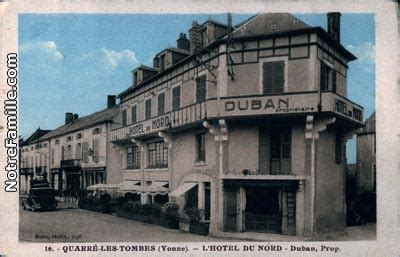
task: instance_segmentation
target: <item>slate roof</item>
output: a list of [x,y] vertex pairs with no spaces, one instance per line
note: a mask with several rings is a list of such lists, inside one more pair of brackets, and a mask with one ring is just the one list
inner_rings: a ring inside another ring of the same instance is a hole
[[52,131],[50,130],[43,130],[39,127],[32,135],[25,140],[24,140],[22,145],[20,146],[27,145],[28,145],[35,141],[41,137]]
[[114,117],[119,113],[119,105],[97,112],[91,114],[77,119],[67,124],[61,126],[43,136],[39,139],[40,141],[49,139],[55,137],[60,136],[76,131],[92,127],[109,122],[111,122]]
[[233,32],[233,38],[238,37],[245,37],[261,35],[272,34],[280,32],[288,31],[292,31],[302,29],[310,28],[311,27],[294,16],[288,13],[264,13],[262,14],[257,14],[238,26]]

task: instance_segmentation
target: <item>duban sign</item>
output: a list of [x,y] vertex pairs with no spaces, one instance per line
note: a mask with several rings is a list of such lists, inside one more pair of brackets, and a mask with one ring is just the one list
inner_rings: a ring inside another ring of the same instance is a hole
[[163,116],[157,117],[150,120],[147,120],[133,125],[129,127],[129,135],[132,136],[136,136],[144,134],[146,134],[159,131],[170,127],[170,117],[169,115],[165,115]]
[[275,96],[245,97],[247,98],[237,98],[221,99],[221,108],[222,106],[221,115],[224,116],[256,115],[270,114],[291,113],[300,113],[315,112],[317,109],[317,99],[315,95],[311,94],[303,94],[299,95]]

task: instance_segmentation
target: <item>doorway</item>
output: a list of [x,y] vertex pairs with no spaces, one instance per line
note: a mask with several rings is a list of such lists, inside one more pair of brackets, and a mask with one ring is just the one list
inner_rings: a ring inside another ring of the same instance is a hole
[[238,214],[237,197],[238,192],[237,188],[225,188],[225,192],[224,203],[225,201],[224,208],[225,208],[224,231],[232,232],[236,232],[237,230],[237,218]]
[[278,188],[260,187],[246,187],[246,205],[244,223],[245,221],[245,230],[248,231],[262,232],[277,233],[282,233],[282,214],[280,201],[281,197],[281,192]]

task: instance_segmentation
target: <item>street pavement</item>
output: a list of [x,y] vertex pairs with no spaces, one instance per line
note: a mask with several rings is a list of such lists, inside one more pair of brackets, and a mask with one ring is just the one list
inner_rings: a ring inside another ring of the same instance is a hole
[[31,242],[207,242],[228,241],[227,239],[223,239],[206,236],[200,236],[191,234],[178,230],[166,228],[154,225],[121,218],[109,214],[105,214],[78,209],[72,204],[64,203],[56,211],[50,212],[33,212],[20,209],[20,226],[19,237],[20,241]]
[[[250,240],[255,241],[314,241],[310,239],[294,237],[273,234],[247,232],[243,233],[220,233],[215,236],[200,236],[177,230],[170,229],[159,226],[121,218],[109,214],[105,214],[78,209],[76,203],[62,202],[57,210],[53,212],[33,212],[20,209],[20,219],[19,240],[25,242],[131,242],[213,242],[246,241]],[[327,234],[319,239],[323,241],[375,240],[376,236],[376,224],[356,227],[348,227],[345,233],[335,234]]]

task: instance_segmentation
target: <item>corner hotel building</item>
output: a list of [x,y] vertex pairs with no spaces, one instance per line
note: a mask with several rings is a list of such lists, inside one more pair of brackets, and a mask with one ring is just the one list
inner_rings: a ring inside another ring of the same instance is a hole
[[110,142],[115,150],[110,157],[114,162],[108,168],[108,172],[122,172],[122,180],[141,186],[140,198],[142,202],[162,202],[173,198],[181,207],[190,206],[205,209],[205,221],[210,222],[210,233],[217,231],[253,231],[281,233],[287,235],[310,236],[327,231],[344,229],[346,225],[345,184],[345,143],[362,124],[363,107],[347,99],[347,63],[357,58],[340,44],[340,13],[328,13],[328,33],[319,27],[311,27],[290,14],[275,13],[271,14],[258,14],[234,27],[210,20],[200,24],[194,21],[187,37],[183,32],[179,37],[176,48],[169,47],[155,55],[153,67],[141,65],[132,71],[133,85],[119,95],[121,110],[118,119],[121,125],[110,132]]

